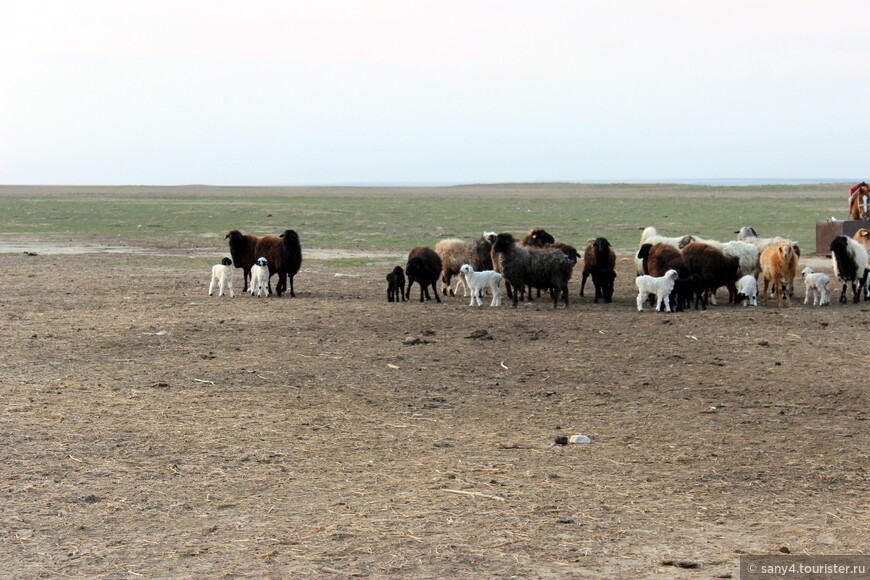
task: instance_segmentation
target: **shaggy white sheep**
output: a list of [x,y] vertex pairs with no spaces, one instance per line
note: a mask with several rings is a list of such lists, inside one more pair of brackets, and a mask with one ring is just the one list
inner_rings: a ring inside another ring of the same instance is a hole
[[736,285],[737,292],[736,301],[742,301],[744,307],[751,306],[758,307],[757,296],[758,288],[757,283],[757,279],[752,275],[747,274],[739,279]]
[[223,257],[221,264],[217,264],[212,267],[212,272],[211,281],[209,287],[208,295],[212,297],[216,284],[220,290],[218,296],[224,296],[227,289],[231,297],[234,297],[233,282],[233,273],[232,260],[228,257]]
[[827,287],[830,281],[830,277],[823,273],[817,273],[813,271],[811,267],[805,267],[800,275],[804,281],[806,289],[806,294],[804,304],[808,304],[811,296],[813,297],[813,305],[823,306],[830,304],[830,294]]
[[647,275],[638,276],[636,279],[636,285],[638,289],[637,306],[639,312],[643,312],[643,305],[649,294],[654,294],[656,297],[655,311],[661,311],[663,303],[667,312],[671,312],[669,297],[674,287],[675,281],[678,275],[677,270],[671,269],[666,272],[662,277],[655,277]]
[[252,296],[256,292],[257,297],[260,297],[264,294],[267,298],[270,294],[269,287],[269,269],[267,259],[261,256],[251,268],[251,282],[249,290]]
[[470,306],[481,306],[482,302],[480,296],[480,292],[484,289],[488,288],[492,294],[492,300],[490,306],[495,307],[501,305],[501,297],[500,284],[503,277],[500,273],[490,270],[476,272],[469,264],[464,264],[460,269],[459,277],[464,280],[464,282],[471,292],[471,299]]

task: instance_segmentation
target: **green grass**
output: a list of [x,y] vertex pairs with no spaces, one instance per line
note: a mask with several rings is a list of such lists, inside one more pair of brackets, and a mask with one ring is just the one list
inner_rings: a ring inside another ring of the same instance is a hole
[[152,188],[148,191],[101,192],[51,191],[32,196],[27,188],[3,187],[0,191],[0,234],[173,238],[185,243],[222,245],[226,232],[233,229],[260,234],[279,233],[289,227],[299,232],[303,246],[389,250],[403,250],[418,245],[433,245],[444,237],[474,237],[486,230],[522,233],[533,227],[544,227],[559,239],[581,247],[589,237],[606,236],[616,248],[624,250],[636,247],[641,229],[652,224],[664,235],[696,234],[722,240],[732,239],[737,228],[752,224],[761,235],[787,235],[812,248],[816,221],[833,216],[846,218],[844,185],[800,186],[766,186],[758,188],[604,184],[579,186],[575,191],[566,183],[421,189],[355,188],[291,190],[254,188],[235,195],[200,188],[186,193],[184,188]]

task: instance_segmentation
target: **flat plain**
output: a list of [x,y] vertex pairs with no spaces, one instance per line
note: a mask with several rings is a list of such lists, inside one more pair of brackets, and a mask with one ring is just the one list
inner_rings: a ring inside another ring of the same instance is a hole
[[[0,576],[22,578],[737,578],[741,554],[853,554],[868,553],[867,305],[805,306],[800,283],[791,308],[714,305],[705,312],[636,312],[632,252],[643,225],[655,225],[665,234],[697,233],[722,239],[742,225],[797,238],[811,248],[814,222],[844,211],[842,188],[678,191],[636,186],[586,193],[573,186],[516,185],[450,189],[268,191],[204,188],[148,189],[2,188],[0,318],[0,436],[0,511],[3,523]],[[594,235],[611,235],[620,249],[615,301],[605,305],[578,296],[580,274],[574,275],[570,308],[553,310],[545,299],[512,308],[471,308],[461,296],[434,302],[387,303],[384,275],[413,245],[500,228],[516,233],[542,226],[579,247]],[[225,232],[235,227],[261,234],[292,227],[301,233],[305,261],[296,281],[298,298],[256,298],[242,294],[238,275],[235,298],[207,297],[208,267],[226,253]],[[556,437],[585,434],[592,443],[556,445]],[[803,256],[829,274],[824,257]]]

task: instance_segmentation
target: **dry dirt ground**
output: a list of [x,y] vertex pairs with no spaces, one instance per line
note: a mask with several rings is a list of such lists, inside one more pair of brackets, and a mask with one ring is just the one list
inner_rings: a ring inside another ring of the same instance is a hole
[[[308,259],[296,281],[298,298],[207,297],[208,272],[202,266],[166,267],[155,257],[121,252],[61,255],[0,253],[0,386],[2,393],[0,472],[0,578],[737,578],[740,554],[852,554],[868,552],[867,366],[868,304],[804,307],[802,287],[792,308],[715,306],[704,312],[665,314],[635,311],[631,256],[619,256],[616,302],[606,305],[578,298],[579,281],[573,282],[570,309],[553,311],[544,300],[512,309],[469,308],[465,299],[388,304],[384,276],[393,264],[341,269]],[[589,444],[553,445],[555,438],[577,434],[592,438]]]

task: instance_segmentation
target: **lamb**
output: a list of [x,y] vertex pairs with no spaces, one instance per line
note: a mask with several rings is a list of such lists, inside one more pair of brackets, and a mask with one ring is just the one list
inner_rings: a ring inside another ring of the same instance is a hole
[[249,291],[253,296],[256,290],[257,297],[261,297],[264,293],[267,298],[270,294],[269,281],[269,271],[267,259],[264,257],[260,257],[251,269],[251,282]]
[[847,302],[847,283],[851,283],[853,295],[853,303],[858,303],[860,299],[859,287],[867,300],[865,287],[868,277],[867,263],[868,259],[868,252],[860,242],[845,236],[836,236],[830,245],[832,256],[834,274],[843,284],[839,301],[844,304]]
[[561,250],[554,248],[545,248],[537,249],[524,247],[518,244],[510,233],[499,233],[493,245],[493,263],[499,263],[506,283],[514,287],[512,302],[512,308],[517,308],[518,291],[526,287],[550,290],[553,300],[553,307],[556,308],[561,293],[566,309],[569,305],[568,285],[575,263]]
[[813,305],[824,306],[830,304],[830,295],[827,286],[830,281],[830,277],[823,273],[815,273],[811,267],[805,267],[800,275],[804,281],[806,290],[804,304],[808,304],[812,294],[813,301]]
[[243,234],[238,230],[231,230],[225,237],[229,242],[229,247],[231,256],[236,268],[243,268],[244,283],[243,292],[248,290],[248,281],[251,275],[251,270],[256,261],[258,256],[255,252],[256,247],[259,237],[252,234]]
[[[680,250],[680,243],[685,241],[687,237],[692,238],[694,236],[665,237],[659,235],[655,227],[649,226],[643,230],[640,240],[639,248],[646,244],[653,245],[663,243],[671,246]],[[642,261],[636,258],[637,275],[642,275],[644,274]]]
[[212,272],[211,281],[209,287],[208,295],[212,297],[216,284],[219,289],[218,297],[223,297],[228,289],[230,297],[234,297],[233,282],[233,261],[228,257],[224,257],[220,264],[215,264],[212,268]]
[[[456,238],[445,239],[438,242],[435,247],[435,251],[441,260],[441,278],[443,285],[442,291],[444,295],[453,295],[458,292],[461,279],[455,291],[450,287],[453,276],[458,275],[460,269],[463,264],[467,263],[479,270],[488,270],[493,268],[490,252],[491,248],[491,243],[485,235],[475,240],[463,240]],[[467,289],[463,287],[464,295],[467,295]]]
[[293,281],[301,266],[302,260],[302,252],[298,234],[294,230],[288,229],[278,236],[264,236],[258,239],[255,249],[255,254],[266,258],[270,269],[270,275],[278,274],[279,280],[274,293],[279,297],[286,291],[288,277],[291,297],[296,297]]
[[403,302],[407,299],[404,288],[405,284],[405,277],[404,272],[401,266],[396,266],[393,271],[386,275],[388,283],[387,297],[389,302]]
[[616,254],[608,240],[603,237],[599,237],[586,247],[584,252],[583,267],[580,290],[580,296],[583,297],[586,280],[591,274],[595,292],[594,303],[598,303],[599,298],[603,299],[605,303],[611,303],[612,299],[614,282],[616,277],[615,269],[616,259]]
[[408,260],[405,270],[407,281],[406,295],[410,297],[410,291],[413,283],[417,282],[420,287],[420,302],[424,302],[424,295],[426,300],[431,300],[428,289],[431,285],[437,303],[441,302],[436,286],[442,269],[441,260],[437,253],[430,247],[415,247],[409,253]]
[[729,302],[733,302],[736,295],[736,289],[735,284],[738,277],[739,259],[733,256],[727,256],[716,248],[699,242],[693,242],[686,245],[681,251],[686,274],[699,273],[702,277],[709,276],[708,280],[710,284],[709,299],[715,305],[715,290],[725,285],[729,292]]
[[470,306],[481,306],[482,302],[480,297],[480,293],[484,288],[488,288],[492,294],[491,307],[501,306],[501,297],[500,284],[504,275],[492,270],[476,271],[468,264],[464,264],[460,269],[460,277],[463,277],[466,285],[469,289],[471,293],[471,299]]
[[761,253],[760,262],[762,270],[763,290],[762,302],[766,306],[768,298],[768,289],[771,288],[775,295],[778,307],[784,304],[790,307],[790,295],[789,288],[793,287],[793,282],[796,272],[798,257],[789,241],[785,241],[767,248]]
[[667,312],[671,312],[669,297],[674,288],[674,284],[678,274],[676,270],[672,269],[667,271],[662,277],[656,277],[645,275],[638,276],[635,281],[638,290],[637,303],[637,308],[639,312],[643,312],[643,305],[649,294],[654,294],[656,298],[655,311],[661,311],[663,304]]
[[757,280],[751,273],[743,276],[737,281],[736,288],[737,292],[736,299],[738,301],[742,301],[744,307],[751,306],[758,307],[757,296],[758,291]]

